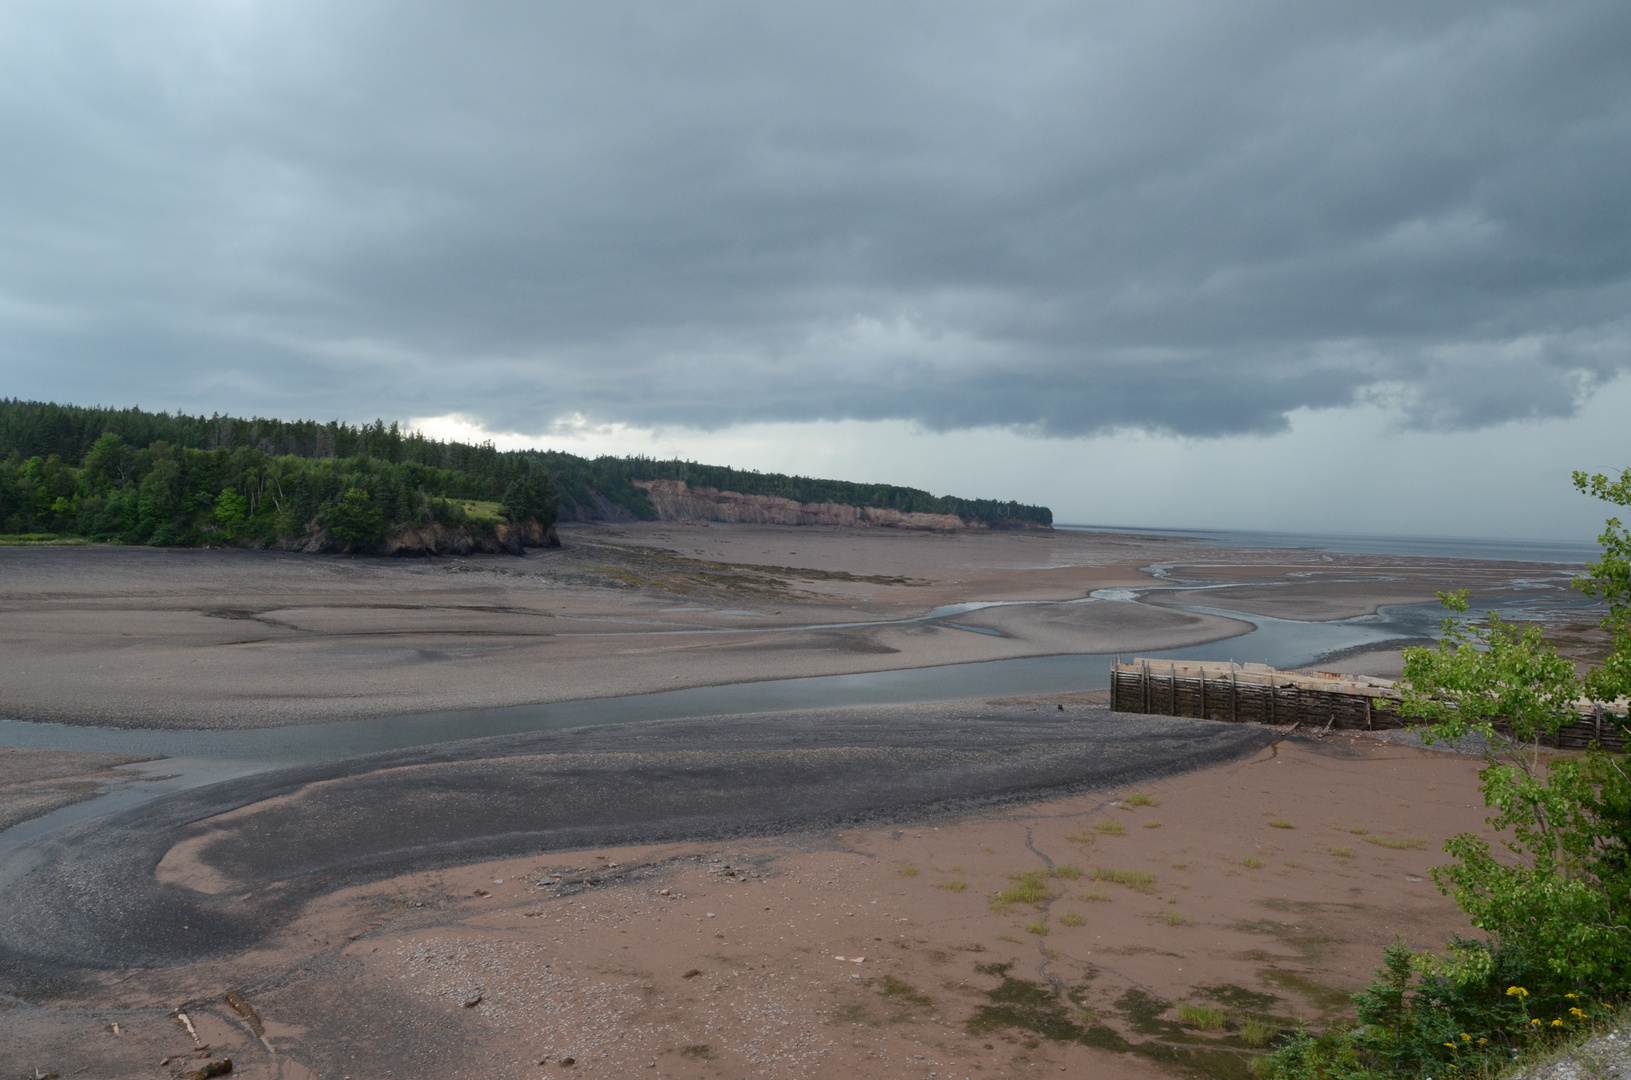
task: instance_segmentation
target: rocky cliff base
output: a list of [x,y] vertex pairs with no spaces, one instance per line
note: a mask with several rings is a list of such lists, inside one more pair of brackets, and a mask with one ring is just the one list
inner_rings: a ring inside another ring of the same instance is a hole
[[470,525],[452,527],[435,523],[423,526],[398,528],[390,531],[378,544],[362,549],[335,538],[322,529],[277,545],[281,549],[313,554],[323,553],[334,554],[353,553],[395,556],[462,555],[481,553],[521,555],[529,547],[556,548],[561,544],[554,526],[529,521],[517,523],[500,523],[492,526]]

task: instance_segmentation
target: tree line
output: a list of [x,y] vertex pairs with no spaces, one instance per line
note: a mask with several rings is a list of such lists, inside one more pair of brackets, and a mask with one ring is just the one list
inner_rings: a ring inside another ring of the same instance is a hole
[[913,488],[848,483],[641,457],[584,457],[553,451],[500,451],[491,445],[438,440],[380,421],[364,424],[177,414],[0,399],[0,534],[51,535],[130,543],[189,545],[222,542],[290,545],[319,533],[353,550],[365,550],[393,529],[433,524],[488,530],[501,521],[597,520],[609,517],[656,518],[649,496],[634,481],[669,479],[748,494],[915,512],[955,514],[968,519],[1052,525],[1049,508],[1009,502],[941,497]]

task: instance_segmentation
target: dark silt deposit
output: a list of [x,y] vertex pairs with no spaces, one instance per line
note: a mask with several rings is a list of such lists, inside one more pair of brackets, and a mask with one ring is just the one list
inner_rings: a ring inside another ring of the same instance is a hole
[[[187,791],[42,835],[0,856],[0,991],[23,997],[71,988],[80,972],[187,963],[252,947],[284,929],[308,901],[341,888],[438,867],[588,847],[797,833],[950,814],[1149,779],[1235,759],[1266,745],[1276,733],[1260,727],[1154,716],[1127,716],[1078,702],[1028,702],[833,710],[665,721],[519,734],[415,748],[268,772]],[[186,866],[162,883],[158,865],[179,843]]]

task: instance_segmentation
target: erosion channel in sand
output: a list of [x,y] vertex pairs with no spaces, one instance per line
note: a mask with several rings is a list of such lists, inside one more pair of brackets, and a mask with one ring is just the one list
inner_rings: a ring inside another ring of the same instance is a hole
[[[1432,851],[1362,843],[1409,828],[1420,790],[1448,836],[1480,818],[1468,760],[1373,743],[1279,742],[1268,728],[1108,713],[1095,696],[1115,652],[1308,663],[1340,650],[1382,675],[1401,644],[1431,630],[1433,590],[1459,587],[1521,616],[1590,622],[1566,591],[1570,567],[1218,547],[1172,539],[1068,533],[960,534],[672,525],[567,530],[563,551],[428,561],[344,560],[249,553],[86,549],[2,551],[4,602],[6,792],[31,784],[40,815],[0,835],[0,1059],[6,1069],[121,1074],[140,1058],[179,1075],[230,1047],[241,1075],[537,1075],[540,1068],[687,1076],[860,1074],[1006,1075],[1075,1061],[1092,1076],[1200,1067],[1235,1076],[1247,1043],[1184,1029],[1171,1010],[1182,1000],[1221,1002],[1236,1024],[1337,1014],[1383,924],[1428,937],[1466,928],[1450,904],[1419,885]],[[1138,784],[1171,811],[1101,830],[1106,794]],[[1040,866],[1048,900],[994,906],[989,898]],[[44,804],[27,762],[49,758],[65,791]],[[202,1026],[203,1052],[169,1014],[180,1004]],[[127,777],[98,799],[63,808],[114,774]],[[1380,912],[1360,929],[1335,929],[1344,912]],[[1071,870],[1137,871],[1099,886]],[[1296,818],[1293,830],[1261,832],[1266,816]]]

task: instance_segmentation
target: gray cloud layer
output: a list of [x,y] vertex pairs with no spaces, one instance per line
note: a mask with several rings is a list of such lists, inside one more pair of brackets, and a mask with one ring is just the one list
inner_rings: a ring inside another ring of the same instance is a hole
[[1450,428],[1570,413],[1595,386],[1631,367],[1631,6],[1608,2],[972,4],[324,3],[21,2],[0,11],[0,395],[372,417],[468,411],[496,426],[535,431],[557,415],[714,426],[749,419],[910,418],[939,429],[998,423],[1065,435],[1134,426],[1202,435],[1275,430],[1293,408],[1387,399],[1419,426]]

